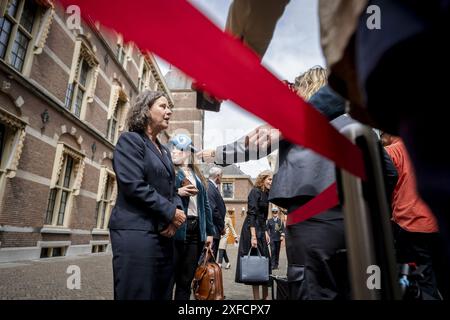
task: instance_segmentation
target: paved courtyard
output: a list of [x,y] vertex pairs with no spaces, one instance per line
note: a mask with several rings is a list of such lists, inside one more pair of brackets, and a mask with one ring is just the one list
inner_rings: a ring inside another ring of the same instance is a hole
[[[51,259],[13,263],[0,264],[0,300],[10,299],[19,300],[27,299],[48,300],[108,300],[113,299],[113,282],[111,261],[112,257],[109,253],[99,255],[90,255],[74,257],[51,258]],[[237,248],[230,245],[227,250],[232,266],[229,270],[223,269],[224,287],[226,299],[237,300],[250,300],[252,296],[251,286],[234,283]],[[67,288],[67,280],[72,274],[67,273],[69,266],[78,266],[81,273],[81,286],[79,290]],[[285,275],[287,266],[284,247],[282,247],[280,257],[280,270],[273,271],[275,275]]]

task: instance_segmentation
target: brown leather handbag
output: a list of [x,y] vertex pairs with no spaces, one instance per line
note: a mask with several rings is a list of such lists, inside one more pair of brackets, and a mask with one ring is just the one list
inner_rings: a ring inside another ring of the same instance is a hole
[[215,261],[210,246],[206,246],[203,250],[204,250],[204,256],[203,260],[196,269],[192,286],[193,292],[196,300],[224,300],[222,270],[219,265]]

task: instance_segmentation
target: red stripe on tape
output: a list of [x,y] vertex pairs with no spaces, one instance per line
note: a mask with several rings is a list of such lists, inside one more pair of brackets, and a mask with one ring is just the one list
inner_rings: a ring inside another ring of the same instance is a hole
[[298,209],[288,215],[287,220],[287,224],[288,226],[299,223],[308,219],[314,216],[338,205],[339,203],[338,192],[336,183],[334,183],[326,189],[320,194]]
[[259,57],[233,37],[219,29],[188,2],[183,0],[139,0],[126,2],[105,0],[61,0],[64,6],[79,5],[83,15],[99,21],[104,25],[120,32],[126,40],[135,42],[139,48],[154,52],[205,86],[212,95],[229,99],[248,111],[259,117],[281,131],[285,137],[294,143],[311,149],[336,163],[340,167],[359,177],[364,178],[364,167],[362,155],[359,149],[333,127],[324,116],[291,91],[279,80],[260,64]]

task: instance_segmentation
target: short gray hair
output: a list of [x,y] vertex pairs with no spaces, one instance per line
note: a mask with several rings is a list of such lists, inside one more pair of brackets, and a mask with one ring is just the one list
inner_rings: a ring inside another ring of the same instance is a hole
[[151,107],[152,107],[156,100],[162,97],[167,97],[164,92],[147,90],[145,90],[137,96],[134,104],[131,108],[127,121],[128,129],[131,132],[138,132],[140,133],[145,132],[147,127],[151,121],[147,114]]
[[216,177],[221,175],[223,174],[223,170],[221,168],[217,167],[212,167],[209,171],[209,178],[212,179],[216,178]]

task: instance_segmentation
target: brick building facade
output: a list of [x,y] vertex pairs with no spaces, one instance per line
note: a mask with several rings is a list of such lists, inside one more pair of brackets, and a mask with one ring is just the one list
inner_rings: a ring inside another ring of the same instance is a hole
[[[112,156],[117,138],[124,129],[127,111],[138,93],[147,88],[165,91],[174,110],[174,120],[171,130],[203,121],[203,114],[192,111],[182,103],[195,99],[190,92],[182,92],[187,98],[173,97],[152,55],[142,52],[131,43],[125,43],[119,34],[107,32],[97,24],[82,22],[79,29],[69,29],[66,22],[69,16],[62,8],[48,0],[0,0],[0,262],[102,252],[109,249],[108,221],[117,191],[112,164]],[[179,101],[183,116],[176,115]],[[168,133],[160,137],[167,142]],[[198,138],[201,143],[202,129]]]
[[171,67],[169,71],[165,76],[166,83],[172,95],[175,107],[175,111],[170,122],[169,128],[168,130],[171,134],[182,133],[189,135],[193,142],[195,147],[199,150],[203,150],[204,122],[204,111],[196,108],[197,97],[197,93],[191,89],[192,80],[186,76],[180,71]]

